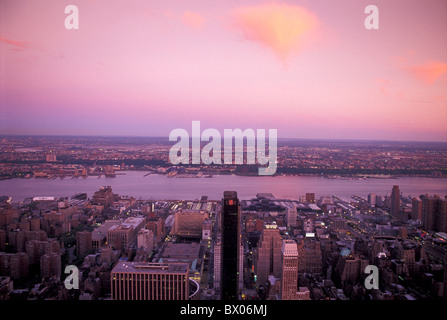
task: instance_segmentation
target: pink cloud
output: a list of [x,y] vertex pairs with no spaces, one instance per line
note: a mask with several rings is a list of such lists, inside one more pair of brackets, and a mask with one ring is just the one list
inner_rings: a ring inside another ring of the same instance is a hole
[[2,37],[0,37],[0,41],[14,46],[18,48],[24,49],[29,47],[27,42],[13,40]]
[[201,14],[196,12],[187,11],[183,13],[182,18],[183,23],[188,26],[195,29],[202,29],[206,21],[206,17]]
[[318,21],[315,15],[302,7],[294,5],[273,3],[256,6],[246,6],[237,8],[233,13],[233,16],[236,27],[241,31],[246,39],[257,42],[273,51],[284,64],[292,53],[297,53],[301,52],[308,41],[310,34],[318,25]]
[[411,90],[405,89],[400,88],[396,82],[383,78],[378,78],[374,80],[378,89],[383,96],[388,98],[401,100],[406,102],[427,103],[433,103],[442,102],[447,100],[447,95],[442,94],[422,93],[415,94]]
[[408,71],[417,79],[429,85],[433,84],[435,82],[445,74],[447,73],[447,63],[438,61],[429,61],[422,64],[410,67],[404,68]]

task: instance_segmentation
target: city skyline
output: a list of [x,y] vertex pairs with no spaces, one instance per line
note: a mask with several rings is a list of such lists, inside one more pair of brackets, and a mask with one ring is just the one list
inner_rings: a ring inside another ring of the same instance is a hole
[[[357,196],[344,200],[334,195],[317,198],[305,196],[295,199],[280,199],[269,193],[258,193],[255,199],[240,201],[236,191],[223,191],[223,200],[210,200],[206,197],[194,200],[145,200],[114,193],[109,185],[99,188],[91,199],[81,194],[66,198],[36,199],[32,210],[29,202],[11,203],[4,195],[0,200],[0,296],[4,299],[37,300],[228,300],[321,300],[371,301],[376,300],[439,300],[447,298],[447,198],[428,194],[417,197],[400,197],[400,205],[393,215],[393,191],[396,185],[386,197],[370,193],[368,199]],[[76,287],[68,287],[62,272],[67,265],[83,276]],[[374,280],[377,287],[369,288],[366,280],[367,268],[372,266],[379,270],[380,280]],[[184,224],[175,226],[178,213],[207,213]],[[290,209],[296,210],[291,224]]]
[[[127,3],[115,1],[77,1],[73,3],[47,0],[38,2],[0,2],[2,25],[0,36],[0,56],[2,63],[2,80],[0,84],[2,127],[0,134],[48,135],[154,136],[167,137],[174,128],[190,128],[191,121],[200,120],[204,127],[223,128],[278,128],[278,138],[387,140],[408,141],[447,141],[447,131],[445,127],[447,70],[445,31],[447,27],[446,10],[447,4],[443,1],[375,1],[379,14],[379,30],[367,30],[364,26],[366,1],[311,2],[307,1],[230,1],[209,3],[205,1],[157,3],[138,1]],[[79,7],[79,30],[66,30],[64,9],[69,3]]]

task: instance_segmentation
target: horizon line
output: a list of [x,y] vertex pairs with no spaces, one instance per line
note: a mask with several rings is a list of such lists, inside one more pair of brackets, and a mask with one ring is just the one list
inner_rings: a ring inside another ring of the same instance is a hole
[[[169,142],[169,137],[163,136],[153,136],[131,135],[114,135],[88,134],[84,135],[64,134],[4,134],[0,133],[0,137],[59,137],[72,138],[76,137],[91,138],[141,138],[164,139]],[[438,141],[416,140],[396,140],[374,139],[361,139],[339,138],[301,138],[281,137],[277,137],[278,141],[282,140],[305,141],[311,141],[350,142],[382,142],[415,143],[432,143],[447,144],[447,141]],[[190,139],[194,138],[191,135]]]

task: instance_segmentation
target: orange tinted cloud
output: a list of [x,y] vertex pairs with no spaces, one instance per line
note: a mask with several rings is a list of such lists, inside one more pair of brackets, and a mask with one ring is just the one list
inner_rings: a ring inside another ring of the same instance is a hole
[[436,61],[430,61],[423,64],[410,67],[406,68],[411,74],[421,81],[427,84],[432,84],[446,73],[447,73],[447,63]]
[[285,63],[288,57],[293,53],[300,52],[307,41],[311,31],[315,29],[318,23],[316,16],[303,7],[294,5],[273,3],[255,6],[238,7],[233,14],[235,24],[242,32],[245,38],[259,43],[264,46],[274,51],[280,60]]
[[199,29],[203,27],[205,22],[206,22],[206,18],[202,14],[195,12],[185,11],[182,16],[182,21],[188,26],[197,29]]
[[14,46],[18,48],[28,48],[28,44],[25,42],[13,40],[2,37],[0,37],[0,41]]

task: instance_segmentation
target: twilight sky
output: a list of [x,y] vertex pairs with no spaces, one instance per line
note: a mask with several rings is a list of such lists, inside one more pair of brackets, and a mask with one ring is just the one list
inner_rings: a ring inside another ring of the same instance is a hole
[[[447,0],[404,0],[270,1],[248,0],[145,1],[85,0],[0,0],[0,134],[124,135],[129,136],[168,136],[172,129],[183,128],[191,132],[191,121],[200,120],[202,129],[215,128],[223,132],[224,128],[277,129],[279,138],[309,138],[447,141]],[[367,30],[364,26],[365,6],[375,4],[379,10],[379,30]],[[65,30],[65,7],[71,4],[79,7],[79,30]]]

